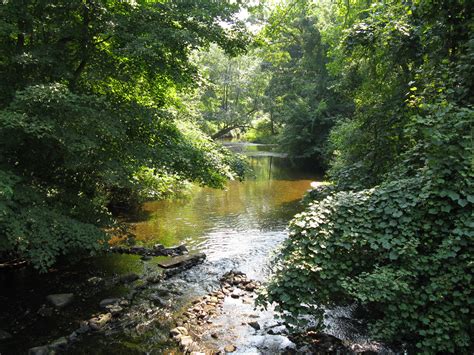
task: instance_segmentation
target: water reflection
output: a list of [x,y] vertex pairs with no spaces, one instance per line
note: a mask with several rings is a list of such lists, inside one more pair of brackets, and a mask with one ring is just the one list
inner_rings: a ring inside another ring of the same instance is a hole
[[144,206],[144,210],[149,216],[148,220],[135,223],[133,227],[138,240],[146,244],[159,242],[169,246],[174,244],[185,243],[193,250],[205,252],[210,260],[229,258],[243,259],[264,256],[286,236],[286,227],[292,216],[300,210],[300,199],[310,187],[310,183],[318,176],[293,168],[287,159],[270,156],[248,157],[254,175],[243,182],[230,181],[224,190],[196,187],[188,200],[148,202]]

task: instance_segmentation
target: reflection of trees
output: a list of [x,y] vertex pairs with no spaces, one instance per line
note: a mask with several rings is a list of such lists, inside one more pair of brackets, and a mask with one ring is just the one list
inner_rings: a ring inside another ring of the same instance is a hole
[[162,201],[147,203],[144,207],[146,212],[150,214],[149,220],[137,223],[134,228],[138,238],[147,243],[161,242],[168,245],[177,244],[184,240],[188,242],[199,239],[212,229],[221,228],[244,229],[271,229],[284,227],[288,221],[299,209],[299,201],[310,185],[310,179],[298,179],[299,172],[284,159],[269,157],[251,157],[249,162],[254,172],[254,177],[242,182],[235,181],[229,182],[226,189],[220,190],[205,188],[197,188],[190,198],[184,201]]

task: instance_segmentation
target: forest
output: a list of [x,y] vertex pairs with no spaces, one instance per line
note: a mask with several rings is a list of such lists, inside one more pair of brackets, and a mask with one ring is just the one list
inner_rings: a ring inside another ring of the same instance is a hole
[[[256,218],[277,219],[268,210],[299,200],[282,227],[286,237],[276,245],[269,275],[264,276],[255,304],[263,310],[272,310],[281,318],[290,334],[310,334],[309,329],[324,333],[329,309],[350,306],[356,309],[351,316],[365,326],[368,338],[387,345],[395,353],[469,353],[473,352],[474,196],[474,2],[468,0],[272,0],[246,1],[174,0],[3,0],[0,4],[0,271],[17,275],[25,268],[42,278],[63,267],[65,261],[102,257],[120,242],[131,243],[137,224],[128,218],[155,201],[194,201],[195,189],[221,194],[259,179],[258,166],[244,154],[234,153],[232,144],[272,149],[271,159],[288,161],[292,170],[317,172],[319,182],[305,185],[297,199],[284,185],[256,196],[263,201],[246,208]],[[179,203],[171,226],[188,217],[183,202]],[[205,214],[205,199],[194,206],[196,215]],[[0,328],[0,353],[22,353],[2,346],[2,332]],[[155,240],[167,246],[168,234],[157,234]],[[218,205],[230,214],[238,214],[230,206]],[[9,295],[0,293],[1,302],[10,302]],[[173,207],[165,207],[160,214],[171,213]]]

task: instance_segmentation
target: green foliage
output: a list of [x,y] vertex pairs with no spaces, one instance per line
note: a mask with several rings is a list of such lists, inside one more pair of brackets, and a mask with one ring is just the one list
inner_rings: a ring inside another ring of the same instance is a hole
[[225,2],[189,1],[101,1],[97,0],[47,1],[4,1],[0,9],[0,174],[0,256],[16,255],[24,258],[43,271],[53,264],[58,256],[77,251],[96,252],[107,245],[108,236],[104,231],[115,225],[110,211],[130,207],[148,195],[163,196],[186,180],[220,188],[228,178],[237,178],[243,171],[242,161],[214,143],[190,124],[178,123],[172,108],[178,92],[193,84],[197,77],[197,67],[190,62],[191,51],[217,43],[229,54],[241,53],[249,40],[240,22],[233,17],[239,6]]
[[[472,344],[470,316],[474,310],[474,297],[472,293],[472,276],[474,227],[472,223],[472,203],[473,197],[472,180],[461,180],[448,191],[440,175],[423,174],[414,178],[391,181],[372,189],[355,192],[338,192],[312,204],[292,221],[290,236],[283,249],[276,274],[267,288],[266,302],[277,302],[277,309],[291,325],[302,325],[300,316],[310,314],[322,320],[325,308],[357,302],[367,308],[367,319],[372,337],[391,342],[408,343],[425,352],[466,352]],[[453,170],[444,178],[452,178]]]
[[328,60],[327,55],[327,45],[323,42],[317,15],[318,11],[317,5],[306,2],[295,1],[276,9],[270,18],[262,36],[266,43],[269,67],[272,77],[266,89],[266,109],[269,114],[273,125],[282,127],[279,141],[285,151],[295,158],[305,158],[323,166],[327,155],[326,149],[327,137],[332,126],[343,114],[347,114],[352,110],[345,99],[331,88],[332,80],[326,68]]
[[[261,57],[256,49],[247,53],[236,56],[230,56],[217,46],[213,45],[205,51],[196,51],[194,61],[200,69],[201,80],[200,85],[192,97],[184,98],[185,105],[191,105],[195,110],[195,120],[216,139],[228,135],[235,130],[244,131],[252,126],[252,122],[261,112],[263,108],[263,95],[268,79],[268,73],[263,70]],[[192,110],[187,108],[188,112]]]
[[332,87],[341,95],[352,100],[355,108],[354,115],[339,121],[329,136],[329,148],[332,155],[330,174],[334,184],[315,189],[306,196],[307,209],[291,222],[290,237],[283,246],[275,274],[261,299],[262,304],[276,302],[277,308],[288,322],[297,328],[305,323],[305,315],[311,315],[322,321],[326,309],[340,305],[357,304],[365,310],[361,316],[368,324],[373,338],[407,347],[410,352],[437,353],[469,353],[473,347],[471,314],[474,310],[472,287],[474,244],[473,205],[474,201],[473,88],[473,33],[472,6],[466,1],[442,1],[436,4],[427,1],[374,3],[370,8],[364,0],[337,5],[333,21],[322,35],[329,47],[330,62],[327,67],[334,78]]

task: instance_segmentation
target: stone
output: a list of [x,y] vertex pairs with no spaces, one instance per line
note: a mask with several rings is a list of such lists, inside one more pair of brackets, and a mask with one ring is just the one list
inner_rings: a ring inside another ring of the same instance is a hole
[[124,309],[120,306],[116,304],[112,304],[105,307],[107,311],[111,313],[114,316],[116,316],[120,314],[123,310]]
[[138,275],[135,273],[129,273],[122,275],[119,277],[119,281],[123,283],[130,283],[139,279],[139,275]]
[[155,294],[152,294],[148,296],[148,299],[152,301],[155,304],[161,307],[165,307],[168,305],[166,301],[162,299],[159,295]]
[[261,328],[258,322],[254,321],[250,321],[252,322],[248,322],[247,324],[256,330],[260,330]]
[[188,347],[189,346],[193,343],[193,340],[191,336],[182,336],[180,339],[180,346],[184,348]]
[[197,254],[189,255],[173,257],[165,261],[159,262],[158,263],[159,266],[166,269],[174,268],[182,266],[186,264],[190,264],[196,262],[204,256],[204,254],[200,253]]
[[5,331],[0,329],[0,341],[7,340],[13,337],[12,336],[10,333],[9,333]]
[[129,249],[130,254],[131,253],[136,254],[144,254],[146,252],[146,248],[141,246],[134,246]]
[[87,333],[91,329],[88,322],[87,321],[83,321],[82,323],[81,321],[80,327],[75,330],[76,333],[78,334],[82,334]]
[[74,297],[75,296],[71,293],[66,293],[62,294],[51,294],[46,297],[47,300],[54,306],[58,308],[62,308],[68,305],[73,301]]
[[217,339],[218,339],[218,334],[216,333],[212,333],[211,336],[212,338]]
[[68,341],[66,337],[60,337],[48,345],[49,349],[54,350],[63,350],[67,347],[68,343]]
[[68,341],[72,343],[73,342],[75,342],[78,338],[78,333],[75,331],[71,333],[68,337]]
[[237,299],[241,296],[240,295],[235,293],[232,293],[231,296],[232,298]]
[[250,283],[245,286],[245,290],[251,292],[252,292],[258,287],[255,285],[256,284],[252,282]]
[[120,300],[117,298],[108,298],[101,300],[99,304],[100,307],[105,309],[107,306],[115,304],[119,302]]
[[103,329],[108,322],[112,319],[112,317],[111,313],[107,313],[103,314],[100,314],[100,315],[89,320],[89,325],[91,329],[97,331]]
[[224,347],[224,351],[227,353],[235,352],[237,349],[235,345],[228,345]]
[[187,336],[188,335],[188,331],[187,328],[180,326],[175,328],[174,328],[170,330],[170,334],[171,336],[175,336],[178,335],[178,334]]
[[29,349],[28,351],[28,355],[48,355],[49,353],[49,351],[48,346],[37,346],[39,347],[34,347]]

